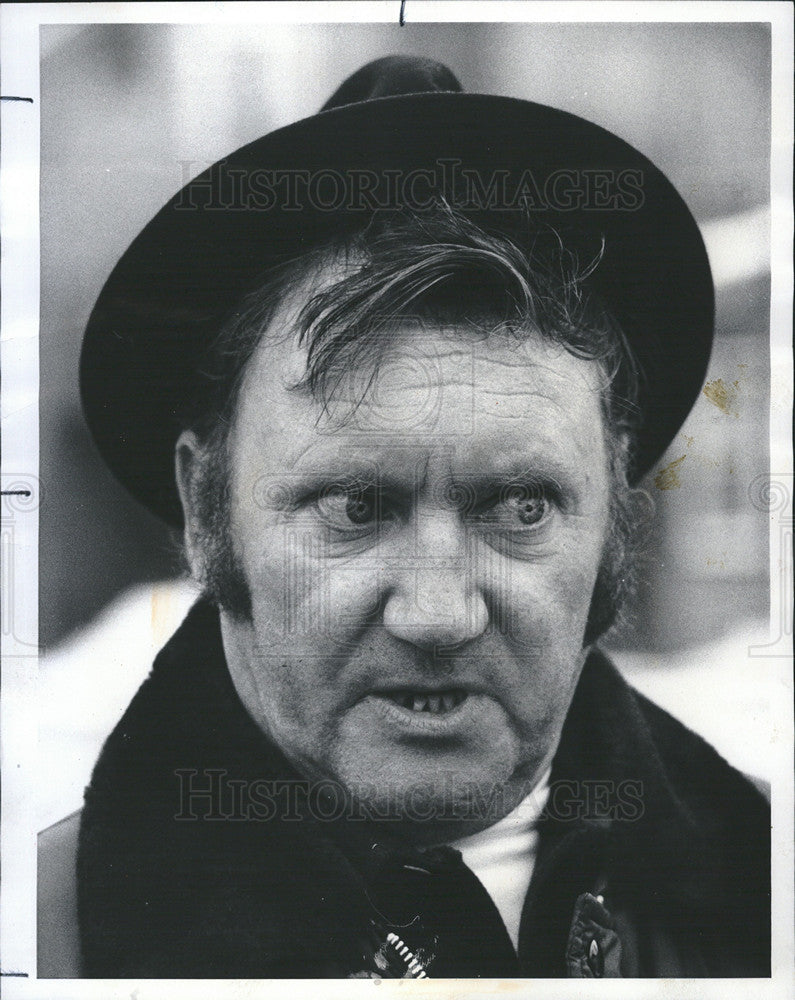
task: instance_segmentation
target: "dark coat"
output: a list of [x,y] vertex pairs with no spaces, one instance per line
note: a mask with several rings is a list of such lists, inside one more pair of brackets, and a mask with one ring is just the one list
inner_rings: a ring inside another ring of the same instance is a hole
[[[523,914],[517,958],[497,910],[481,885],[450,847],[416,852],[363,822],[346,817],[289,819],[284,798],[277,816],[267,817],[271,781],[300,781],[246,714],[232,686],[223,656],[217,612],[200,602],[155,661],[154,669],[105,746],[86,794],[79,840],[78,893],[82,974],[89,977],[240,978],[427,975],[431,977],[767,976],[770,963],[769,809],[763,796],[706,743],[629,687],[601,652],[590,654],[572,704],[553,766],[550,798],[540,823],[539,851]],[[210,787],[213,781],[221,791],[215,800],[186,792]]]

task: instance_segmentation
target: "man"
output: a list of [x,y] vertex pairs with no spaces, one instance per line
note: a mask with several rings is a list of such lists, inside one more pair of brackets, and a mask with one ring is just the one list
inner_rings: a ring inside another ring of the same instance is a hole
[[343,84],[321,113],[246,146],[185,187],[139,235],[104,287],[86,332],[81,373],[86,416],[106,461],[135,496],[183,530],[187,562],[206,594],[165,649],[99,758],[80,819],[77,871],[80,974],[103,977],[761,976],[769,974],[769,816],[763,796],[704,743],[628,687],[595,644],[615,620],[631,579],[630,540],[637,483],[675,435],[701,388],[712,337],[712,284],[703,243],[689,211],[664,176],[638,152],[592,123],[527,102],[463,93],[448,69],[422,59],[391,58],[368,65]]

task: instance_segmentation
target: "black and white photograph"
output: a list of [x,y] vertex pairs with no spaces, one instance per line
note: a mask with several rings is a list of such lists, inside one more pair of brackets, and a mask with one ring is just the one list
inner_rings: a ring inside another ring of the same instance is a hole
[[580,996],[571,979],[644,979],[636,995],[699,997],[789,997],[793,988],[792,463],[792,8],[784,4],[409,3],[2,4],[3,425],[2,974],[7,997],[188,996],[216,996],[339,995],[411,978],[418,996]]

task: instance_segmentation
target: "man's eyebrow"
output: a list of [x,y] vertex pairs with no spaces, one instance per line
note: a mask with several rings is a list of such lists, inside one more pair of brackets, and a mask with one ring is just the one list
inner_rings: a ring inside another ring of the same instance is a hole
[[499,465],[487,470],[469,473],[461,477],[452,477],[466,484],[473,492],[480,494],[497,491],[509,490],[511,486],[530,488],[539,488],[556,493],[562,499],[568,497],[575,498],[579,497],[582,487],[576,474],[557,461],[524,459]]
[[359,485],[391,485],[396,488],[405,484],[405,477],[398,476],[385,470],[383,462],[362,460],[341,459],[337,457],[309,463],[295,468],[285,474],[285,478],[304,488],[328,487],[335,485],[348,486]]
[[[580,467],[585,456],[576,445],[568,448],[565,437],[552,441],[531,441],[501,450],[497,445],[485,454],[481,470],[474,471],[474,477],[481,476],[502,480],[521,479],[534,476],[558,476],[562,479],[572,478]],[[477,464],[477,457],[470,459],[473,470]]]

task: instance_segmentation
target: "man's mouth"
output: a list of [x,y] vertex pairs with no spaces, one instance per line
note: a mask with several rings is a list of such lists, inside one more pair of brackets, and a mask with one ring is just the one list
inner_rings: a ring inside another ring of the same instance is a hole
[[378,692],[378,696],[387,699],[402,708],[418,713],[426,713],[436,715],[446,714],[453,711],[467,699],[469,693],[462,689],[450,689],[431,692],[406,689]]

